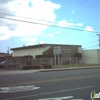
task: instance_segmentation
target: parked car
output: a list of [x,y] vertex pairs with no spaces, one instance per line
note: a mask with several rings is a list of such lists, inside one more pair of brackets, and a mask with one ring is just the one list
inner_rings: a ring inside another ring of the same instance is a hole
[[7,61],[2,61],[0,64],[0,68],[13,67],[17,67],[18,65],[19,64]]
[[0,59],[0,63],[4,61],[6,60]]

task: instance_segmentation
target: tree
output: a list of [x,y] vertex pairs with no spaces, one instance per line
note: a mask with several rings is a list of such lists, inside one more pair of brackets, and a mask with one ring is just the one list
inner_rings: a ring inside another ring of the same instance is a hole
[[53,57],[53,49],[54,48],[50,47],[42,53],[45,57]]

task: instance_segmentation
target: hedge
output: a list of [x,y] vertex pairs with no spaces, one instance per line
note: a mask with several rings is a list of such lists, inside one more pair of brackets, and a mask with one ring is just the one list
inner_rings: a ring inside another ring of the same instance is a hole
[[44,69],[48,68],[52,68],[52,65],[42,64],[44,65],[40,64],[42,65],[35,65],[31,66],[27,65],[22,66],[23,71],[24,70],[33,69],[37,69],[46,68]]
[[44,63],[40,64],[44,67],[42,68],[52,68],[52,65]]
[[25,70],[32,69],[32,66],[25,65],[21,67],[23,68],[21,69]]
[[43,66],[39,65],[34,65],[33,64],[32,69],[39,69]]

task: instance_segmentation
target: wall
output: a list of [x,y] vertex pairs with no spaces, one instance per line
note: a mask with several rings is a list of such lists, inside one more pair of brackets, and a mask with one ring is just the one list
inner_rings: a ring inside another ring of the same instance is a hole
[[20,56],[31,55],[35,58],[36,55],[42,55],[43,51],[46,51],[44,50],[48,49],[48,47],[41,47],[37,48],[32,48],[19,50],[13,50],[12,55],[14,57]]
[[100,49],[98,49],[97,52],[98,60],[98,64],[100,64]]
[[98,60],[97,49],[92,49],[94,50],[83,50],[84,63],[85,62],[87,64],[98,64]]
[[[61,47],[62,49],[61,53],[62,52],[61,56],[62,54],[62,64],[67,63],[71,63],[69,62],[75,63],[76,59],[75,61],[75,54],[78,53],[82,53],[80,52],[82,51],[78,50],[79,46],[72,46],[68,45],[70,46],[63,46]],[[81,47],[80,48],[81,50]]]
[[61,47],[62,49],[62,57],[75,57],[75,54],[78,53],[78,46],[63,46]]

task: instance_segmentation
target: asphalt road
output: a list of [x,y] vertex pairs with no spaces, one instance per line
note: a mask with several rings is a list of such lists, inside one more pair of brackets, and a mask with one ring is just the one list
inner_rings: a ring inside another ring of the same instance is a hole
[[[46,72],[30,73],[20,74],[16,74],[0,75],[0,100],[91,100],[90,95],[92,91],[96,91],[96,93],[99,93],[100,91],[100,68],[95,68],[97,69],[86,69],[76,70],[60,71]],[[99,100],[98,98],[97,100]]]

